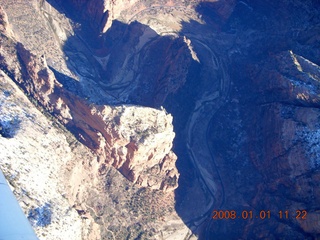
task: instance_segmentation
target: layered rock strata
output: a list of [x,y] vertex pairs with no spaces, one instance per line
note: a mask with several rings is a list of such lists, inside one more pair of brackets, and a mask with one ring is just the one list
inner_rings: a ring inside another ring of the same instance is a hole
[[129,106],[97,106],[86,102],[64,89],[62,84],[57,81],[54,74],[48,67],[44,56],[38,57],[26,50],[21,43],[16,43],[2,33],[1,44],[1,69],[5,70],[35,101],[54,116],[72,132],[77,136],[79,140],[100,156],[101,169],[106,164],[112,165],[118,169],[131,181],[157,189],[173,189],[177,187],[178,173],[175,167],[176,156],[171,151],[174,135],[171,116],[164,111],[148,108]]
[[21,206],[40,239],[45,240],[60,240],[71,239],[76,240],[87,239],[91,240],[104,239],[135,239],[139,237],[150,239],[169,239],[173,236],[179,237],[192,235],[176,213],[174,209],[174,193],[170,191],[164,192],[141,187],[129,181],[113,167],[106,164],[101,168],[99,157],[88,148],[82,144],[69,132],[54,120],[43,115],[29,100],[10,77],[0,69],[0,166]]
[[[319,28],[319,22],[311,16],[320,10],[312,1],[305,3],[296,0],[294,7],[288,1],[266,4],[251,1],[249,5],[239,4],[229,22],[238,35],[237,43],[238,53],[233,50],[228,53],[232,58],[230,64],[230,74],[232,83],[229,98],[213,118],[209,136],[216,165],[220,173],[225,194],[223,208],[235,210],[241,216],[242,211],[252,211],[254,217],[249,221],[245,220],[237,221],[238,227],[234,228],[235,222],[220,222],[208,219],[205,237],[215,236],[219,237],[249,239],[265,238],[272,239],[317,239],[320,230],[318,222],[319,216],[318,206],[319,198],[319,169],[318,152],[319,140],[318,136],[319,126],[319,60],[316,56],[319,43],[314,40],[317,36],[313,30]],[[261,220],[260,212],[269,211],[270,217]],[[245,17],[245,12],[256,20],[251,21]],[[240,30],[235,26],[241,21],[243,25]],[[307,214],[303,217],[298,214],[303,211]],[[267,22],[260,16],[268,16]],[[227,233],[223,228],[234,230]],[[287,210],[288,216],[281,215]],[[290,29],[295,24],[300,27]]]
[[[130,105],[104,106],[91,105],[64,89],[63,85],[57,81],[54,73],[48,68],[45,56],[38,56],[32,53],[21,44],[16,42],[17,37],[10,32],[11,27],[1,7],[0,28],[0,152],[0,165],[19,202],[36,231],[39,239],[134,239],[138,238],[157,239],[166,239],[192,236],[192,234],[175,211],[173,189],[177,186],[178,174],[174,164],[176,157],[170,150],[174,136],[172,125],[172,117],[164,111]],[[79,141],[64,128],[74,132]],[[123,175],[110,166],[112,165],[119,169]],[[158,191],[153,189],[161,189],[166,191]],[[151,168],[145,166],[150,163]],[[124,175],[132,181],[127,180]],[[165,175],[165,179],[160,179]]]
[[[145,207],[146,200],[163,207],[166,200],[173,206],[172,196],[152,202],[149,197],[156,193],[146,189],[127,195],[134,210],[125,210],[125,217],[110,226],[109,218],[122,211],[125,196],[115,197],[121,183],[108,169],[107,161],[115,165],[129,178],[145,186],[162,187],[155,175],[162,172],[164,155],[155,164],[152,153],[139,152],[150,129],[137,121],[137,129],[123,123],[131,119],[135,122],[136,111],[125,103],[159,107],[163,105],[172,113],[176,122],[175,128],[177,132],[175,150],[179,156],[180,186],[175,192],[175,209],[199,239],[261,239],[313,239],[319,236],[319,155],[318,151],[319,107],[319,5],[315,0],[273,1],[254,0],[240,1],[64,1],[3,1],[16,38],[25,44],[18,47],[24,75],[28,81],[30,75],[39,82],[37,86],[28,85],[30,90],[36,89],[44,93],[36,96],[42,104],[53,102],[46,106],[84,142],[98,153],[100,158],[71,165],[69,169],[72,173],[70,188],[72,202],[82,217],[92,219],[101,226],[108,226],[107,230],[96,226],[85,229],[94,233],[97,228],[103,236],[121,240],[122,235],[113,234],[121,228],[121,232],[135,232],[135,228],[139,229],[139,220],[147,226],[144,212],[154,212],[155,208]],[[212,210],[236,210],[240,219],[212,219]],[[170,231],[165,231],[164,238],[179,239],[189,238],[181,224],[175,232],[175,221]],[[148,158],[154,167],[143,170],[137,155]],[[296,218],[296,210],[307,210],[307,219]],[[254,214],[252,219],[241,219],[243,210]],[[270,217],[261,220],[259,211],[270,211]],[[94,178],[95,185],[88,180],[97,173],[102,175],[101,179]],[[79,110],[71,111],[71,97]],[[29,65],[43,66],[34,73]],[[86,107],[81,97],[95,104]],[[135,164],[135,169],[126,161],[128,155]],[[291,213],[290,217],[280,216],[279,211]],[[21,70],[6,71],[12,77]],[[158,217],[174,213],[170,211],[162,214],[156,211]],[[47,59],[50,70],[40,71],[47,68],[44,59]],[[126,221],[127,230],[119,226]],[[7,58],[8,66],[16,64]],[[168,181],[174,180],[168,170]],[[110,142],[116,146],[106,151],[107,146],[111,146]],[[153,134],[152,140],[163,135]],[[42,80],[54,76],[57,80]],[[102,106],[111,103],[116,106],[112,107]],[[5,130],[4,135],[15,135]],[[44,53],[47,57],[36,59]],[[153,237],[159,240],[161,233]],[[157,121],[158,117],[154,116],[151,121]],[[97,130],[87,129],[92,125]],[[109,130],[105,131],[102,126],[107,126]],[[20,122],[11,121],[14,126]],[[32,50],[32,55],[24,49]]]

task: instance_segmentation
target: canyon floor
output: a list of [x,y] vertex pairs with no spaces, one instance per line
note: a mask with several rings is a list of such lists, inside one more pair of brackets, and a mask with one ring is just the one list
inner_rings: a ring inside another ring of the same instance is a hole
[[156,1],[121,0],[117,1],[53,0],[0,0],[0,165],[20,204],[40,239],[298,239],[318,239],[320,235],[320,147],[319,127],[320,113],[320,5],[316,0],[252,1],[223,0],[217,1]]

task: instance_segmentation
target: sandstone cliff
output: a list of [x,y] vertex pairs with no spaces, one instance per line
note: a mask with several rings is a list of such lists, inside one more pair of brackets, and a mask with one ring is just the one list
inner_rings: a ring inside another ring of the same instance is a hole
[[[223,189],[223,208],[232,209],[240,213],[244,210],[253,210],[253,219],[249,221],[238,221],[239,227],[226,234],[222,227],[230,229],[235,225],[231,222],[208,221],[206,236],[226,236],[230,238],[255,239],[259,238],[291,239],[316,239],[320,231],[318,226],[319,213],[316,209],[319,201],[318,167],[319,141],[318,135],[319,123],[319,61],[316,57],[319,43],[314,41],[318,34],[311,34],[320,25],[311,17],[319,10],[313,2],[303,3],[297,0],[294,6],[287,1],[264,4],[260,1],[256,2],[251,1],[246,5],[242,4],[237,6],[228,24],[239,35],[230,54],[230,71],[232,82],[228,100],[214,117],[209,135],[216,166],[221,169],[219,186]],[[260,219],[259,212],[262,210],[270,211],[271,217],[264,220]],[[307,216],[304,220],[296,212],[306,210]],[[279,211],[288,211],[289,217],[280,216]],[[295,24],[300,27],[289,28]],[[247,13],[253,20],[246,18]]]
[[[172,190],[177,187],[178,175],[175,165],[176,155],[171,151],[174,135],[172,121],[172,116],[161,110],[130,105],[108,106],[100,106],[88,103],[64,89],[48,66],[44,55],[37,56],[28,50],[8,31],[10,25],[1,7],[1,20],[0,83],[0,164],[20,203],[40,239],[95,239],[108,238],[119,239],[145,237],[152,239],[167,238],[174,234],[190,235],[189,231],[174,210],[174,196]],[[117,168],[129,181],[111,167]],[[167,192],[151,190],[149,189],[161,189]],[[67,129],[75,134],[74,138]],[[29,99],[23,95],[22,89]],[[84,145],[77,141],[76,136]]]
[[[119,169],[129,179],[134,182],[138,182],[143,186],[148,186],[158,189],[173,189],[177,187],[178,174],[174,164],[176,159],[175,155],[170,151],[174,136],[171,116],[162,111],[149,108],[142,108],[131,106],[121,106],[117,107],[105,106],[98,106],[90,105],[69,92],[63,89],[63,85],[58,82],[53,73],[48,67],[44,55],[39,58],[28,51],[24,47],[21,43],[13,44],[9,38],[3,36],[2,41],[3,48],[1,56],[2,60],[1,64],[1,68],[6,70],[9,75],[13,75],[18,84],[47,111],[56,117],[79,138],[79,140],[98,154],[101,158],[101,169],[106,164],[110,164]],[[151,171],[155,173],[152,175],[146,173]],[[23,67],[21,73],[19,71],[19,67]]]
[[[91,149],[93,153],[83,151],[67,163],[60,168],[64,172],[62,185],[67,182],[66,197],[77,213],[83,228],[82,238],[97,239],[101,238],[120,239],[126,238],[169,239],[261,239],[316,239],[319,234],[319,96],[319,11],[319,4],[315,0],[271,1],[256,0],[190,1],[137,1],[133,0],[105,1],[59,0],[37,1],[3,1],[3,7],[9,16],[0,18],[3,23],[8,18],[10,23],[0,27],[6,34],[1,36],[1,66],[5,73],[38,101],[33,101],[58,119],[83,143]],[[14,118],[4,118],[2,134],[13,142],[19,131],[10,131],[22,123]],[[238,219],[212,219],[212,210],[236,210]],[[307,210],[307,219],[296,218],[296,210]],[[241,219],[241,211],[252,211],[253,219]],[[259,211],[270,211],[270,218],[260,219]],[[148,108],[162,106],[170,112]],[[175,156],[171,150],[173,138],[176,163],[179,173],[175,167]],[[290,217],[279,216],[280,211],[290,213]],[[120,172],[137,185],[121,178]],[[176,190],[163,192],[151,189]],[[73,150],[75,144],[64,146]],[[49,205],[42,204],[42,209],[47,209]],[[8,168],[7,175],[15,171]],[[175,134],[171,131],[173,121]],[[139,185],[148,187],[138,189]],[[9,162],[7,155],[4,160]]]
[[0,69],[0,165],[20,204],[40,239],[47,239],[57,240],[72,239],[76,240],[109,238],[114,239],[134,239],[140,236],[150,239],[169,238],[174,234],[189,235],[188,229],[174,210],[174,196],[172,191],[164,192],[142,188],[126,179],[112,167],[105,163],[102,167],[100,158],[88,148],[82,144],[60,124],[55,121],[44,116],[29,100],[10,78]]
[[[245,209],[252,210],[258,217],[250,222],[242,221],[239,229],[228,236],[240,236],[245,239],[249,238],[274,237],[288,239],[293,235],[298,239],[311,239],[319,233],[318,221],[319,213],[315,210],[319,197],[318,179],[319,175],[318,169],[319,151],[318,147],[319,101],[318,91],[320,86],[318,79],[319,66],[291,51],[285,51],[278,54],[272,55],[255,64],[248,64],[240,70],[243,77],[235,86],[230,95],[230,101],[216,117],[220,124],[212,127],[212,147],[218,163],[222,168],[233,169],[228,172],[221,172],[224,188],[230,190],[225,195],[225,207],[241,212]],[[263,209],[270,211],[272,215],[269,219],[261,220],[258,212]],[[221,234],[219,230],[212,230],[220,224],[216,222],[212,222],[210,233],[216,235]],[[305,210],[309,213],[306,219],[297,216],[297,211]],[[286,211],[290,213],[289,217],[280,217],[279,211]],[[233,117],[224,124],[220,119],[226,119],[227,116]],[[231,223],[227,223],[227,227],[231,227]],[[238,77],[240,72],[234,72]],[[270,229],[274,229],[271,234]]]

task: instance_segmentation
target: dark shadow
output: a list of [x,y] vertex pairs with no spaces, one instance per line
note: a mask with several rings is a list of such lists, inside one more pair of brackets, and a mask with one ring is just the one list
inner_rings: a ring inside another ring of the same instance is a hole
[[54,74],[57,80],[62,84],[65,89],[82,98],[83,98],[87,97],[84,95],[80,85],[79,81],[76,80],[62,73],[61,73],[52,67],[50,65],[49,68]]
[[[103,47],[103,42],[102,31],[101,26],[105,26],[104,25],[108,19],[108,12],[104,12],[104,0],[88,1],[83,1],[61,0],[48,0],[46,1],[60,12],[65,14],[67,18],[72,19],[74,29],[77,35],[85,39],[85,44],[87,44],[93,48],[99,48]],[[94,8],[95,12],[88,14],[89,10]]]
[[[261,1],[238,1],[234,7],[230,16],[224,18],[220,13],[220,3],[205,2],[198,5],[198,11],[206,22],[205,26],[193,21],[183,24],[183,33],[188,35],[193,28],[214,33],[217,41],[208,37],[204,42],[214,49],[215,53],[220,60],[226,64],[226,70],[232,81],[228,95],[219,110],[211,119],[207,134],[207,142],[214,158],[208,160],[214,162],[223,183],[225,198],[221,205],[217,200],[212,206],[212,212],[206,214],[206,218],[195,232],[202,239],[208,240],[215,239],[257,239],[258,232],[267,239],[277,238],[282,239],[290,239],[291,235],[298,239],[311,239],[318,235],[306,232],[294,221],[279,219],[278,209],[289,208],[296,200],[287,200],[296,190],[294,186],[279,186],[279,190],[270,187],[280,177],[274,172],[283,171],[280,176],[288,179],[290,174],[284,169],[266,170],[270,168],[274,168],[273,163],[265,164],[264,151],[269,151],[264,144],[266,140],[261,138],[264,126],[260,122],[267,118],[267,110],[257,106],[257,99],[261,98],[261,94],[252,85],[251,72],[248,66],[252,64],[258,65],[271,55],[291,50],[314,60],[314,54],[309,49],[314,49],[315,43],[302,41],[302,33],[298,34],[290,26],[295,25],[304,26],[311,20],[307,17],[303,16],[298,7],[289,4],[286,9],[276,1],[272,3]],[[183,108],[183,100],[179,100],[178,94],[186,94],[187,82],[172,99],[168,98],[165,106],[173,113],[177,135],[175,141],[175,151],[179,157],[177,164],[180,174],[179,187],[176,191],[177,211],[191,229],[196,226],[189,220],[186,212],[191,211],[196,206],[185,202],[198,198],[190,193],[191,186],[196,183],[194,166],[188,161],[190,165],[180,162],[189,159],[185,142],[186,137],[185,132],[181,131],[183,121],[181,112],[187,111],[186,116],[190,116],[193,108]],[[199,99],[205,78],[189,78],[197,82],[197,88],[193,88],[198,94],[185,100],[190,107]],[[277,228],[284,224],[290,226],[290,233],[277,232]],[[249,141],[246,137],[252,130],[257,138]],[[300,200],[306,207],[316,202],[309,200]],[[202,63],[198,69],[199,76],[206,69]],[[270,211],[270,217],[263,218],[264,210]],[[256,161],[251,155],[253,151],[257,153]],[[256,111],[260,111],[257,119],[253,120]],[[200,52],[199,45],[194,45],[196,52]],[[168,101],[173,101],[177,107],[171,106]],[[310,29],[317,23],[313,20]],[[196,37],[189,36],[192,41]],[[203,187],[200,180],[199,188]],[[246,217],[247,210],[250,217]]]
[[[254,199],[257,192],[264,184],[265,178],[256,169],[253,163],[249,162],[249,146],[244,143],[236,144],[244,139],[238,136],[246,133],[246,128],[240,124],[250,125],[250,121],[241,121],[256,110],[253,106],[246,103],[255,101],[248,90],[250,86],[245,68],[247,64],[266,58],[272,52],[278,52],[292,48],[302,52],[305,48],[295,45],[298,40],[302,41],[302,35],[295,38],[291,31],[277,33],[272,27],[277,28],[275,19],[270,27],[267,22],[273,8],[264,1],[265,8],[257,8],[253,1],[237,1],[226,10],[222,2],[203,2],[197,6],[197,12],[203,16],[204,24],[195,21],[183,22],[179,37],[160,36],[151,28],[138,22],[126,24],[115,20],[107,33],[102,33],[101,27],[109,15],[98,11],[95,18],[86,19],[86,12],[75,12],[70,6],[69,1],[49,0],[47,1],[79,25],[74,36],[69,37],[63,48],[69,59],[67,63],[69,69],[81,77],[79,82],[51,68],[59,81],[70,91],[81,97],[98,104],[118,105],[123,104],[133,104],[157,108],[163,106],[173,115],[175,135],[173,151],[179,156],[176,164],[180,174],[179,186],[175,191],[176,211],[187,226],[201,239],[254,239],[245,230],[249,221],[241,216],[243,210],[251,211],[249,204],[258,200],[260,209],[269,209],[268,204],[261,199]],[[212,159],[204,159],[212,169],[212,173],[223,195],[218,191],[211,196],[196,168],[190,158],[187,145],[188,121],[200,99],[208,92],[213,94],[219,90],[222,103],[217,101],[221,106],[213,117],[210,112],[214,107],[208,108],[209,124],[202,126],[206,129],[206,140]],[[213,210],[236,211],[238,214],[236,219],[212,219]],[[193,59],[183,37],[185,36],[190,39],[195,51],[199,55],[200,63]],[[222,91],[220,81],[228,74],[234,85]],[[146,44],[139,50],[135,50],[146,31],[149,37]],[[213,200],[212,210],[202,211],[203,205]],[[269,230],[275,227],[275,216],[268,220]],[[109,94],[109,98],[99,98],[99,89]],[[98,9],[103,9],[103,1],[97,1]],[[231,156],[229,151],[247,153]],[[248,30],[252,30],[252,35],[246,35]],[[211,57],[211,50],[216,58]],[[98,99],[93,99],[96,93]],[[239,104],[232,104],[233,100]],[[79,10],[84,7],[79,5]]]
[[18,117],[13,117],[12,119],[8,120],[0,119],[0,135],[5,138],[14,138],[14,137],[20,129],[21,121]]
[[[213,45],[211,33],[220,31],[225,21],[215,10],[216,6],[214,3],[204,3],[199,6],[198,10],[208,24],[201,24],[195,21],[183,23],[183,27],[178,38],[169,36],[160,36],[151,28],[138,22],[127,24],[114,20],[111,27],[105,34],[101,34],[100,29],[96,27],[92,30],[92,26],[97,22],[91,20],[85,21],[83,17],[84,12],[77,13],[72,10],[68,3],[51,1],[47,1],[64,13],[78,25],[75,35],[68,38],[63,47],[64,52],[68,57],[67,65],[70,70],[82,78],[78,82],[51,68],[60,82],[69,90],[79,96],[99,104],[116,105],[126,103],[158,108],[162,106],[173,115],[175,136],[173,151],[177,154],[178,158],[176,165],[180,174],[179,186],[175,191],[176,211],[188,227],[197,235],[204,239],[209,239],[204,236],[210,224],[211,210],[202,211],[202,201],[211,201],[211,196],[206,196],[207,190],[189,156],[186,139],[187,135],[187,124],[198,100],[206,90],[215,91],[219,88],[218,78],[222,76],[219,71],[212,76],[210,56],[206,56],[208,50],[204,45]],[[91,99],[93,89],[89,88],[86,81],[95,83],[95,87],[113,94],[114,100],[104,99],[97,101]],[[187,36],[191,41],[195,50],[201,59],[200,63],[191,58],[190,51],[182,36]],[[134,50],[139,43],[140,39],[147,31],[149,38],[144,46],[138,51]],[[128,74],[132,74],[130,81],[119,84]],[[117,95],[125,90],[128,94],[125,100]],[[202,224],[195,229],[195,224],[201,219]],[[129,69],[123,69],[122,64],[126,62]],[[193,35],[204,35],[198,38]],[[197,196],[198,189],[201,196]],[[124,70],[129,72],[123,74]]]
[[[159,108],[165,99],[169,94],[174,92],[183,85],[186,77],[182,70],[186,67],[191,64],[190,58],[187,47],[182,38],[175,38],[168,36],[159,36],[154,30],[147,26],[137,22],[133,22],[128,25],[118,21],[113,21],[111,28],[104,34],[98,31],[98,27],[93,31],[88,32],[90,27],[98,22],[97,21],[85,20],[81,16],[85,13],[76,14],[71,8],[67,2],[58,4],[53,1],[48,1],[59,9],[63,9],[67,16],[71,18],[74,24],[79,24],[74,36],[70,36],[63,46],[64,53],[68,56],[67,66],[74,74],[79,76],[79,81],[74,81],[53,69],[57,76],[58,80],[62,82],[70,91],[85,98],[89,101],[99,104],[117,105],[122,104],[133,104]],[[136,47],[144,36],[147,38],[147,43],[140,49],[136,49]],[[102,89],[109,97],[97,97]],[[175,67],[181,65],[181,62],[186,63],[177,70]],[[146,36],[142,35],[147,32]],[[92,96],[96,96],[95,100]]]

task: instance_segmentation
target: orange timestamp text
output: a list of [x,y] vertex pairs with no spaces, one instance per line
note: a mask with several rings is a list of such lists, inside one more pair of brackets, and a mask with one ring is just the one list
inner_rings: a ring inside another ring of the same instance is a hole
[[281,210],[277,212],[272,212],[269,210],[262,210],[258,211],[246,210],[239,211],[231,210],[213,210],[212,215],[212,219],[216,220],[231,219],[231,220],[240,219],[244,220],[251,219],[260,219],[262,220],[269,219],[272,217],[274,217],[282,219],[289,219],[293,218],[301,220],[306,220],[307,218],[307,211],[305,210],[296,210],[295,212],[291,212],[288,210]]

